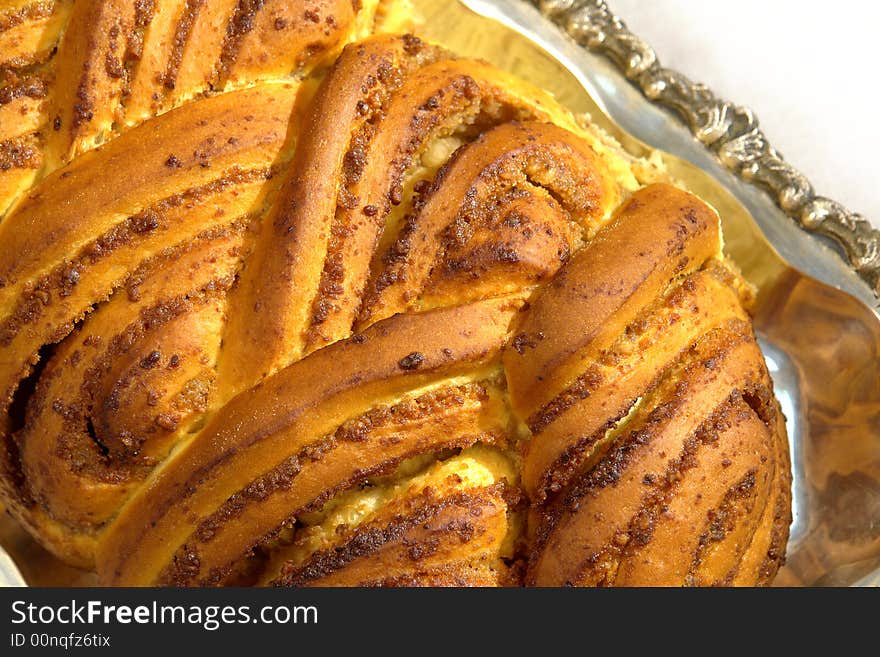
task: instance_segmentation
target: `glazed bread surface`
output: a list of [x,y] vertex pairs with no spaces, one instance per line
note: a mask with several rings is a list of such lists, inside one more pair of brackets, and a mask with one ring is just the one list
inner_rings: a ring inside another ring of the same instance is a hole
[[462,58],[414,36],[390,34],[407,15],[400,3],[332,0],[246,2],[16,1],[0,3],[0,488],[6,508],[46,549],[109,585],[459,586],[664,585],[753,585],[770,583],[784,556],[790,518],[790,477],[784,421],[746,311],[751,290],[724,258],[718,214],[699,198],[668,183],[646,180],[630,157],[534,87],[480,61]]

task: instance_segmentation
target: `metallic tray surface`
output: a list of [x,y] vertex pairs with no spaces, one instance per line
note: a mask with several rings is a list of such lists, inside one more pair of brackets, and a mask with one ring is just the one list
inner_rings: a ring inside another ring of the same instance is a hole
[[715,153],[726,168],[746,180],[767,190],[784,212],[804,229],[835,242],[851,266],[876,294],[880,294],[880,231],[865,218],[831,199],[819,195],[805,175],[788,163],[770,143],[762,131],[755,113],[749,109],[719,98],[703,84],[694,82],[680,72],[662,66],[656,52],[647,42],[631,32],[604,0],[535,0],[541,12],[562,28],[578,43],[610,59],[616,66],[647,98],[677,114],[689,127],[694,137]]
[[[876,292],[880,268],[880,237],[863,219],[814,194],[806,179],[784,163],[760,135],[753,113],[716,99],[708,90],[667,69],[662,69],[649,46],[629,32],[602,0],[542,0],[537,6],[523,0],[412,0],[423,19],[418,31],[465,55],[481,57],[548,90],[574,112],[589,114],[593,121],[637,157],[659,156],[669,173],[715,206],[723,218],[726,250],[758,290],[754,320],[786,419],[792,453],[794,512],[786,564],[775,581],[780,585],[880,585],[880,324]],[[89,585],[94,577],[59,563],[7,518],[0,520],[0,542],[13,558],[5,561],[0,549],[0,584]],[[723,146],[746,134],[738,151]],[[726,132],[700,131],[707,125],[726,126]],[[676,115],[652,101],[664,102]]]

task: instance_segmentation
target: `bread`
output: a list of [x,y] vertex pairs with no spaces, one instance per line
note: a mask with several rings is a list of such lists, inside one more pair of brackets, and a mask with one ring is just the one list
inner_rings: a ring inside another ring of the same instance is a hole
[[333,1],[217,2],[16,2],[0,16],[0,213],[0,403],[2,500],[14,517],[60,559],[97,572],[107,585],[750,585],[770,583],[783,558],[790,519],[790,476],[784,422],[746,312],[750,290],[722,255],[719,217],[698,197],[665,182],[643,185],[628,157],[542,92],[482,62],[463,59],[411,35],[368,34],[397,24],[394,5]]

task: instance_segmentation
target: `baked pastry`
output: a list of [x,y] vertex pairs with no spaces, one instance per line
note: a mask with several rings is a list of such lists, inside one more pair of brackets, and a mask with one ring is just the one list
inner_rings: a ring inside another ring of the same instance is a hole
[[[374,2],[136,2],[96,1],[18,4],[0,18],[4,84],[0,92],[7,214],[0,225],[0,372],[3,432],[2,491],[8,510],[61,560],[95,570],[103,584],[450,585],[749,585],[769,583],[783,558],[790,517],[789,466],[784,424],[746,309],[750,290],[722,255],[719,216],[700,199],[665,182],[648,182],[630,158],[543,93],[482,62],[463,59],[411,35],[358,38],[394,13]],[[11,125],[11,111],[28,118]]]

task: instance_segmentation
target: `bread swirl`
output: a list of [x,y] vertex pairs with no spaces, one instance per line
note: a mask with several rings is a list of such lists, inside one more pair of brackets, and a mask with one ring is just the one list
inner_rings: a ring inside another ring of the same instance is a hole
[[[103,584],[462,585],[758,584],[770,582],[784,554],[790,502],[784,424],[745,309],[749,289],[723,260],[718,214],[691,194],[664,183],[642,186],[628,159],[541,92],[482,62],[464,59],[412,36],[378,35],[352,42],[391,15],[388,5],[324,1],[277,3],[118,2],[26,3],[7,11],[0,44],[10,29],[61,35],[54,58],[36,38],[0,97],[35,99],[15,139],[32,139],[39,162],[6,188],[8,211],[0,226],[0,373],[3,424],[2,497],[14,516],[62,560],[96,571]],[[17,91],[31,66],[43,82],[44,96]]]

